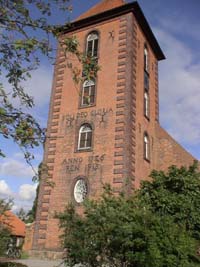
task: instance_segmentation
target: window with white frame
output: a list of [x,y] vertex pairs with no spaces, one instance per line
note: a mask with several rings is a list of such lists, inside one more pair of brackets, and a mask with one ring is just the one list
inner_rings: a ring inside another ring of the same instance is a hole
[[86,180],[83,178],[79,178],[76,182],[74,186],[74,198],[76,202],[80,204],[81,203],[84,201],[88,194],[88,186]]
[[99,37],[97,32],[93,32],[89,34],[87,38],[86,51],[86,53],[88,56],[97,57],[98,53],[98,45]]
[[148,162],[150,159],[150,148],[149,137],[147,133],[144,133],[144,160],[145,158]]
[[149,61],[148,50],[146,46],[145,44],[144,51],[144,69],[147,73],[148,71],[149,66],[147,65],[149,65]]
[[149,94],[148,90],[145,89],[144,94],[144,116],[147,118],[149,118],[150,109],[149,106]]
[[93,105],[95,101],[95,82],[92,80],[86,80],[83,84],[81,98],[81,106],[86,106]]
[[78,149],[80,150],[89,149],[92,147],[92,128],[90,124],[84,124],[80,127],[79,132],[78,145]]

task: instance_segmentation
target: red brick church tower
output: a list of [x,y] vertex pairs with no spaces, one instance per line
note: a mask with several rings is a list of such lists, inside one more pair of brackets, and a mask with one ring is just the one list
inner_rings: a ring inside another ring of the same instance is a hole
[[146,179],[152,169],[165,169],[172,164],[180,165],[191,163],[194,159],[162,129],[159,124],[158,69],[158,61],[165,58],[137,2],[127,4],[122,0],[103,0],[77,19],[68,29],[63,28],[63,37],[76,36],[80,44],[80,50],[96,57],[101,68],[96,79],[92,80],[87,80],[77,89],[72,79],[70,70],[66,66],[66,60],[61,49],[58,47],[57,58],[57,63],[55,67],[48,123],[47,140],[45,145],[44,162],[48,165],[51,181],[55,184],[52,188],[45,180],[41,181],[33,242],[33,252],[40,252],[47,256],[60,251],[58,220],[54,218],[55,212],[63,211],[68,202],[72,202],[76,205],[77,209],[81,209],[81,204],[85,198],[97,198],[101,194],[103,185],[108,182],[116,193],[123,190],[130,194],[132,189],[139,187],[141,179]]

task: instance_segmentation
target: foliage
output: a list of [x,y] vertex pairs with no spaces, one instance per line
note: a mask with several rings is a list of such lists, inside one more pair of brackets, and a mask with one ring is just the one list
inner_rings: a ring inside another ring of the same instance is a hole
[[[67,67],[71,70],[72,74],[72,78],[75,83],[76,84],[80,84],[78,83],[83,82],[86,80],[91,80],[96,78],[97,76],[98,71],[100,70],[100,66],[98,64],[97,58],[89,56],[84,53],[80,52],[79,43],[75,35],[71,37],[69,37],[63,41],[60,42],[60,44],[67,60]],[[75,57],[80,64],[81,62],[82,70],[82,75],[80,68],[77,67],[77,64],[73,65],[72,60],[70,60],[74,55]]]
[[[24,106],[30,109],[34,105],[32,97],[26,93],[22,85],[25,80],[30,77],[30,71],[35,69],[39,66],[41,54],[49,56],[52,49],[48,41],[49,35],[53,32],[54,26],[50,24],[48,19],[52,14],[53,5],[56,4],[62,9],[69,0],[55,0],[51,1],[31,0],[10,0],[6,1],[0,0],[0,21],[1,37],[0,60],[0,74],[5,82],[0,84],[0,133],[3,137],[11,139],[23,149],[25,150],[25,156],[26,160],[31,160],[31,155],[27,151],[28,149],[39,145],[44,139],[44,132],[34,118],[28,112],[24,112],[20,106]],[[13,98],[18,100],[20,104],[14,105],[13,103]],[[4,156],[3,150],[0,155]],[[37,12],[37,16],[33,15]]]
[[[38,184],[36,190],[36,194],[35,199],[34,199],[32,208],[27,212],[22,208],[18,211],[16,215],[23,221],[26,223],[30,223],[34,222],[36,218],[36,214],[38,198],[40,182],[42,177],[42,173],[46,173],[45,174],[46,177],[48,173],[48,169],[46,169],[46,166],[42,163],[40,163],[38,167],[38,173],[37,180]],[[48,184],[48,179],[46,181]],[[35,177],[32,179],[36,179]]]
[[26,222],[27,216],[27,212],[22,208],[20,208],[18,212],[16,214],[18,218],[24,222]]
[[[67,60],[66,66],[71,67],[73,78],[77,83],[82,80],[78,77],[82,72],[70,64],[70,60],[68,55],[74,55],[81,64],[88,58],[78,51],[78,42],[75,37],[66,39],[60,38],[62,27],[52,23],[52,16],[56,9],[64,12],[73,10],[68,0],[0,0],[0,29],[1,33],[0,46],[0,74],[1,78],[0,89],[0,135],[5,138],[12,140],[19,145],[25,156],[26,161],[30,163],[33,156],[30,152],[30,149],[43,143],[45,139],[45,132],[30,113],[28,109],[33,107],[34,103],[33,98],[27,94],[23,84],[27,79],[31,77],[31,71],[39,67],[41,55],[47,57],[52,61],[55,50],[51,43],[52,37],[56,37],[60,43],[60,47],[62,47]],[[87,78],[93,77],[99,69],[96,64],[91,60],[91,66],[92,70],[88,69],[87,63]],[[5,156],[4,151],[0,150],[0,156]],[[66,12],[63,16],[66,17]]]
[[31,223],[35,221],[36,217],[37,204],[39,191],[39,184],[36,189],[36,196],[33,202],[33,205],[30,211],[28,211],[27,216],[26,223]]
[[66,250],[66,265],[69,266],[79,263],[89,267],[102,266],[122,266],[127,267],[131,266],[140,267],[165,267],[180,266],[184,267],[193,266],[199,266],[200,262],[197,256],[195,256],[196,250],[196,243],[187,232],[183,226],[174,223],[169,216],[160,216],[149,209],[143,206],[143,202],[135,195],[127,198],[123,194],[117,197],[112,194],[111,190],[107,189],[100,200],[96,201],[92,200],[87,201],[84,205],[84,215],[79,215],[72,204],[69,205],[64,213],[59,215],[60,225],[63,230],[62,238],[63,246]]
[[198,168],[197,161],[193,165],[188,168],[184,167],[178,168],[175,166],[171,166],[166,173],[159,171],[153,171],[151,175],[152,181],[143,181],[140,191],[140,196],[146,206],[148,204],[153,213],[155,213],[162,217],[163,216],[170,216],[175,223],[186,227],[187,231],[191,233],[193,237],[200,241],[200,174]]
[[1,222],[0,224],[0,256],[5,256],[6,250],[7,250],[7,246],[9,242],[10,238],[10,232],[8,228],[4,225]]
[[10,209],[12,203],[10,202],[12,201],[6,201],[2,199],[0,199],[0,256],[5,256],[5,251],[6,253],[8,243],[10,239],[10,231],[8,227],[4,224],[2,222],[2,218],[3,214],[5,217],[5,212]]
[[29,255],[27,251],[22,251],[21,258],[19,259],[28,259],[29,257]]
[[[48,170],[44,164],[42,163],[40,163],[38,167],[38,179],[37,177],[38,184],[36,190],[36,194],[35,198],[33,202],[33,206],[32,206],[31,210],[28,211],[27,216],[26,223],[33,223],[31,222],[35,221],[36,217],[37,205],[38,202],[39,188],[42,176],[42,173],[46,173],[44,174],[47,176],[46,174],[48,174]],[[48,180],[47,181],[48,183]]]

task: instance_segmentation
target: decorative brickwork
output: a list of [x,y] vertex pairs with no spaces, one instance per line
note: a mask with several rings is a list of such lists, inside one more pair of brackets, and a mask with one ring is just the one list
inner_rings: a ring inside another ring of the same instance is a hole
[[[50,180],[52,177],[52,173],[51,173],[54,169],[54,165],[55,160],[56,148],[56,136],[54,140],[53,135],[58,133],[59,119],[60,118],[59,114],[54,114],[60,112],[61,101],[57,101],[58,99],[62,99],[62,88],[63,84],[57,82],[63,80],[65,65],[63,64],[64,60],[61,60],[61,54],[59,48],[58,50],[56,64],[54,75],[54,80],[52,88],[52,94],[51,96],[49,116],[47,131],[47,138],[45,144],[45,152],[44,156],[43,163],[47,165],[48,174],[43,174],[43,179],[40,184],[39,193],[37,213],[34,232],[32,249],[44,249],[45,247],[47,224],[42,224],[48,220],[48,217],[50,198],[52,188],[48,186],[46,191],[45,180],[46,179]],[[45,230],[44,234],[41,230]]]

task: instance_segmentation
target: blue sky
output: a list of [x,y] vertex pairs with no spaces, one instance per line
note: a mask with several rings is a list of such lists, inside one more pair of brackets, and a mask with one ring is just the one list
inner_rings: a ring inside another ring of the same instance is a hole
[[[197,158],[200,159],[200,75],[200,19],[199,15],[200,5],[200,0],[152,0],[140,0],[138,1],[160,45],[166,56],[166,60],[159,63],[160,114],[160,123],[177,141]],[[22,207],[28,210],[31,206],[34,198],[36,185],[31,182],[33,173],[30,167],[26,165],[20,150],[12,143],[1,139],[1,148],[6,151],[7,155],[6,159],[0,159],[0,197],[6,198],[10,197],[14,199],[15,204],[13,209],[16,210]],[[41,65],[39,69],[32,74],[32,79],[27,84],[28,92],[35,97],[35,107],[32,112],[44,127],[46,125],[49,99],[51,88],[53,67],[45,60],[41,58]],[[98,0],[72,0],[73,11],[70,15],[72,20],[92,6],[99,2]],[[33,163],[36,169],[42,159],[43,153],[41,147],[35,151],[35,162]],[[59,16],[56,14],[53,19],[58,23],[63,23],[68,20],[69,14]]]

